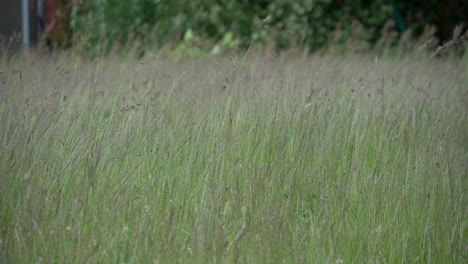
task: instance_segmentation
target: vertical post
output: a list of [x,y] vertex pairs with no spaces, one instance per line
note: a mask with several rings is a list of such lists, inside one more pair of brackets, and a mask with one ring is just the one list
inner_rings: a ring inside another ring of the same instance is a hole
[[22,31],[23,47],[26,49],[28,49],[30,45],[30,26],[29,21],[30,17],[29,10],[29,0],[22,0]]

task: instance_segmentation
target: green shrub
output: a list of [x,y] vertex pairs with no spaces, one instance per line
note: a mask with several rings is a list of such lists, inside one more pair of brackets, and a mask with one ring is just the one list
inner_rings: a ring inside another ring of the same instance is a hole
[[[278,49],[285,49],[293,47],[304,47],[312,51],[316,51],[325,47],[339,52],[349,50],[367,50],[369,46],[377,44],[378,48],[384,47],[381,42],[382,38],[391,43],[398,39],[398,34],[408,29],[405,20],[415,25],[414,34],[422,34],[422,25],[436,22],[434,16],[424,16],[429,12],[423,3],[414,2],[409,3],[392,0],[348,0],[285,0],[261,1],[243,0],[236,1],[226,0],[201,0],[197,1],[169,0],[96,0],[92,1],[83,1],[75,5],[71,20],[75,35],[75,40],[86,44],[87,50],[93,54],[105,53],[115,47],[127,47],[127,43],[140,43],[143,50],[149,46],[160,46],[170,44],[179,45],[183,40],[184,34],[190,29],[205,45],[202,49],[208,51],[214,47],[233,48],[222,44],[229,37],[242,48],[248,47],[253,39],[258,46],[267,43]],[[262,19],[269,15],[273,16],[268,28],[258,30],[262,25]],[[451,24],[455,25],[460,18],[455,17]]]

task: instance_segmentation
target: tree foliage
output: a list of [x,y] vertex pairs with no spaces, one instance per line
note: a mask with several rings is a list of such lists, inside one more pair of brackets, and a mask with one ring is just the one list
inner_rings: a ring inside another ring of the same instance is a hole
[[[438,22],[438,14],[445,11],[437,11],[435,15],[426,16],[430,11],[425,1],[369,0],[233,0],[200,0],[196,1],[176,0],[84,0],[76,4],[70,21],[74,31],[75,39],[80,39],[93,48],[93,52],[105,52],[113,47],[136,41],[143,44],[160,46],[164,44],[181,42],[185,33],[190,30],[200,39],[214,46],[229,34],[233,34],[236,42],[245,47],[254,39],[258,43],[269,43],[280,49],[295,47],[305,47],[313,51],[326,47],[339,45],[346,46],[350,41],[356,44],[355,47],[365,48],[377,44],[382,35],[390,32],[394,37],[403,31],[414,26],[416,33],[420,34],[425,25]],[[467,17],[463,15],[450,17],[451,21],[445,25],[446,31]],[[262,19],[269,15],[273,17],[267,28],[257,30],[262,27]],[[457,0],[452,0],[450,5],[456,5]],[[439,2],[434,0],[434,6]],[[396,20],[396,24],[389,22]]]

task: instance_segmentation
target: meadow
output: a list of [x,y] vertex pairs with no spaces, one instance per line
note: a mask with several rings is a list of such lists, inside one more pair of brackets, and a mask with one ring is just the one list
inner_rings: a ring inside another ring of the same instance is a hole
[[269,52],[250,54],[242,65],[242,55],[176,61],[157,54],[138,59],[113,56],[92,60],[69,54],[0,59],[0,263],[383,263],[466,263],[468,257],[466,180],[468,160],[468,63],[467,59],[432,58],[416,55],[398,58],[380,58],[372,56],[317,56],[289,53],[279,55]]

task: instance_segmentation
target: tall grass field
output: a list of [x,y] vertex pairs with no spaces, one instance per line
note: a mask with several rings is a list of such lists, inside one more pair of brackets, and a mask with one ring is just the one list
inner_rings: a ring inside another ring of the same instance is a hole
[[293,54],[277,56],[267,53],[251,53],[242,64],[242,56],[204,58],[176,61],[155,54],[138,60],[110,56],[92,61],[71,55],[29,56],[14,59],[2,57],[0,62],[0,263],[363,263],[468,263],[467,219],[468,111],[468,63],[466,59],[423,58],[415,55],[397,59],[366,56],[333,57]]

